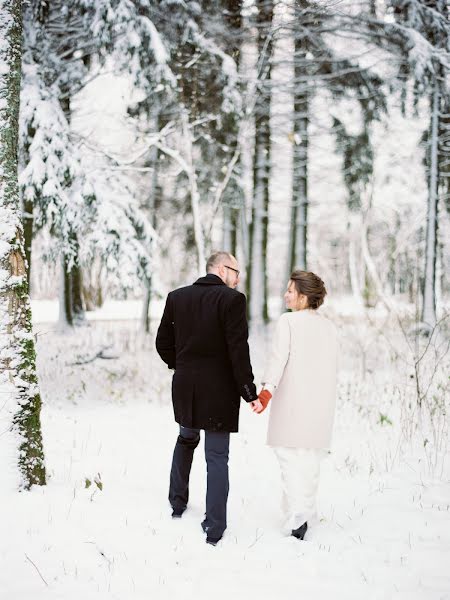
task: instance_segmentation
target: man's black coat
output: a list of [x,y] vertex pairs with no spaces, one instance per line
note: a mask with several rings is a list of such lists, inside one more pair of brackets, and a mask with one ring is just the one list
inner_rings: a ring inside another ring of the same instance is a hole
[[182,426],[208,430],[238,432],[240,397],[249,402],[257,398],[249,355],[245,296],[239,292],[230,288],[216,275],[208,274],[189,286],[177,289],[169,293],[156,339],[156,347],[159,354],[168,367],[175,370],[172,383],[172,395],[175,419]]

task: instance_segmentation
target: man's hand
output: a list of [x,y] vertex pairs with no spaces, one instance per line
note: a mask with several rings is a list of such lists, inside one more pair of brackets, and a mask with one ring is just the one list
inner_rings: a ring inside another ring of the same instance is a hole
[[252,411],[258,414],[264,410],[262,405],[259,399],[251,402],[250,403],[250,404]]

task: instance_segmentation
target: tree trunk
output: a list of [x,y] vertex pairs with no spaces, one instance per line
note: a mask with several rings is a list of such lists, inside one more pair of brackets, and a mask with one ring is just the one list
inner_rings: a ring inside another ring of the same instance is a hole
[[293,131],[293,159],[292,200],[290,242],[288,262],[288,277],[294,268],[307,269],[307,229],[308,207],[308,133],[309,111],[309,100],[308,93],[301,81],[305,76],[305,65],[308,48],[306,39],[296,37],[294,43],[294,79],[295,83],[294,96]]
[[200,195],[197,182],[197,175],[195,169],[193,154],[192,134],[188,126],[188,118],[186,110],[182,111],[182,124],[183,136],[186,148],[188,170],[187,174],[190,188],[191,207],[192,211],[194,226],[194,234],[197,251],[197,263],[199,276],[204,274],[206,262],[206,256],[204,234],[201,221],[200,208]]
[[223,213],[222,236],[222,249],[233,254],[232,247],[233,230],[232,217],[232,209],[229,204],[225,203],[223,206]]
[[249,233],[249,255],[247,289],[249,300],[249,317],[256,322],[265,322],[269,321],[268,308],[267,253],[268,229],[269,194],[271,151],[270,128],[270,108],[271,100],[270,83],[271,71],[270,58],[272,49],[271,34],[271,27],[273,16],[273,1],[259,0],[258,5],[258,49],[261,66],[259,75],[260,81],[255,108],[255,127],[254,170],[252,217]]
[[[147,205],[148,218],[154,230],[156,230],[157,224],[157,214],[158,176],[158,166],[159,152],[157,147],[153,146],[150,150],[148,164],[148,166],[152,168]],[[142,309],[141,322],[145,332],[150,333],[150,317],[149,313],[152,294],[152,277],[148,277],[144,282],[145,289]],[[152,109],[150,127],[153,132],[158,132],[160,129],[160,110],[159,105],[155,102]]]
[[300,117],[296,111],[302,106],[302,110],[307,112],[308,94],[304,93],[302,102],[296,95],[295,109],[296,115],[294,118],[294,137],[293,166],[293,178],[292,201],[289,263],[289,274],[295,268],[299,268],[303,270],[307,270],[307,224],[308,212],[307,183],[308,137],[307,126],[308,120],[304,111]]
[[238,239],[239,225],[240,221],[239,218],[239,214],[242,209],[243,208],[235,209],[233,207],[231,215],[231,227],[232,225],[231,234],[231,248],[230,252],[235,256],[237,255],[238,247]]
[[76,248],[76,256],[69,274],[70,281],[71,309],[74,322],[79,321],[85,321],[85,310],[82,292],[83,287],[82,284],[82,272],[78,262],[79,248],[79,244],[77,235],[73,233],[73,247]]
[[102,261],[97,258],[88,266],[84,267],[84,276],[82,280],[82,284],[83,288],[82,292],[86,311],[91,311],[101,307],[103,303],[102,290]]
[[353,227],[349,223],[348,227],[349,235],[349,245],[348,252],[349,268],[350,282],[352,294],[355,301],[358,305],[362,305],[363,301],[362,300],[361,287],[359,282],[358,271],[357,258],[355,232]]
[[[236,64],[237,70],[239,72],[241,62],[242,26],[242,0],[224,0],[224,7],[223,16],[230,33],[228,53],[232,56]],[[225,202],[223,212],[223,249],[236,256],[237,252],[239,221],[239,214],[242,206],[237,207],[235,199],[231,204]],[[237,131],[230,144],[229,156],[234,156],[240,142],[239,137],[239,132]],[[241,153],[239,153],[239,157],[233,169],[235,181],[240,181],[242,169],[241,158]],[[243,196],[243,189],[240,190]]]
[[75,320],[81,321],[85,321],[85,312],[83,299],[82,294],[82,273],[80,268],[78,265],[74,265],[70,273],[71,279],[72,306],[73,310],[73,316]]
[[23,216],[24,238],[24,246],[25,254],[27,265],[27,280],[28,288],[30,291],[31,275],[31,264],[32,248],[33,226],[34,222],[33,211],[33,202],[25,201],[23,205]]
[[361,248],[362,256],[366,270],[366,277],[370,277],[371,285],[374,289],[374,292],[387,308],[388,312],[395,314],[395,310],[389,298],[385,293],[374,262],[369,249],[368,240],[368,227],[363,219],[361,226]]
[[435,292],[436,284],[436,260],[437,232],[438,222],[437,218],[438,202],[438,135],[440,94],[438,85],[436,81],[432,98],[431,117],[431,128],[429,159],[429,180],[428,199],[425,256],[425,268],[423,302],[422,315],[422,321],[428,329],[432,329],[436,323],[436,296]]
[[149,312],[152,293],[152,279],[150,278],[145,281],[144,297],[143,299],[142,306],[141,321],[143,328],[146,333],[150,333],[150,319]]
[[[149,198],[149,217],[152,227],[156,230],[157,223],[156,214],[156,204],[157,182],[157,162],[158,152],[156,148],[156,158],[152,159],[153,167],[152,180]],[[150,314],[149,314],[152,295],[152,290],[153,278],[150,276],[144,281],[145,289],[142,310],[141,322],[146,333],[150,333]]]
[[19,436],[18,464],[23,478],[23,488],[28,489],[34,484],[45,485],[45,470],[40,419],[41,401],[37,379],[26,266],[17,173],[18,163],[18,123],[21,69],[22,22],[22,4],[20,0],[4,0],[0,5],[0,63],[3,67],[0,76],[0,170],[3,176],[0,182],[0,221],[2,225],[0,233],[0,310],[0,383],[5,384],[6,396],[13,404],[13,428]]
[[60,329],[64,330],[68,326],[73,326],[73,321],[72,294],[71,290],[72,286],[71,277],[69,270],[68,261],[67,257],[63,254],[60,261],[60,273],[59,306],[59,323]]
[[250,309],[250,318],[255,321],[267,321],[267,250],[268,200],[270,148],[270,130],[269,119],[268,115],[260,119],[257,127],[255,141],[254,188],[254,195],[252,215],[251,238],[251,248]]

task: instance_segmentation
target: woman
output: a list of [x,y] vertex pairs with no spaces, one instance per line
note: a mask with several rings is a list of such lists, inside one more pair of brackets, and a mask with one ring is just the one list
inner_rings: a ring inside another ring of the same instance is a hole
[[323,304],[326,291],[323,281],[314,273],[297,270],[292,273],[284,298],[287,309],[292,311],[281,316],[277,324],[270,360],[263,379],[264,387],[259,396],[261,404],[255,402],[254,412],[262,412],[273,394],[273,398],[269,420],[267,444],[274,448],[280,466],[283,489],[283,512],[286,519],[286,530],[296,538],[303,539],[308,527],[308,522],[315,514],[316,497],[319,478],[320,461],[330,444],[335,407],[336,385],[337,339],[335,326],[316,310]]

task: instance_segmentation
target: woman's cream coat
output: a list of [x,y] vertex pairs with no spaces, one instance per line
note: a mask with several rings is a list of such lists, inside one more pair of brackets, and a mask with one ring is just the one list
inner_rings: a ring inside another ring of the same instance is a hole
[[263,383],[276,387],[271,403],[267,443],[271,446],[313,448],[326,448],[330,446],[335,409],[337,357],[337,336],[335,327],[330,321],[315,310],[307,309],[295,312],[283,314],[277,322],[270,359],[264,375]]

